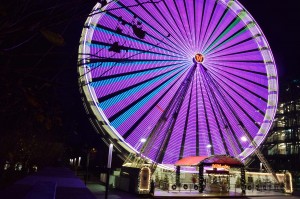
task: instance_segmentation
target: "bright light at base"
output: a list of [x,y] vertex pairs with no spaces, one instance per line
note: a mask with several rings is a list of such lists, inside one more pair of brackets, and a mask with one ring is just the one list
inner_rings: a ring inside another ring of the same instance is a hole
[[240,138],[242,139],[241,140],[244,142],[248,141],[246,140],[248,139],[244,136]]
[[140,140],[142,143],[146,142],[146,140],[147,139],[143,138]]

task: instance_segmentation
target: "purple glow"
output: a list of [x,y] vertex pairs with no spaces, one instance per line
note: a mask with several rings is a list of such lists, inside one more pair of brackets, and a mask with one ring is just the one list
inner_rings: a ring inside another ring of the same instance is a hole
[[[267,76],[277,76],[276,69],[272,54],[263,34],[252,18],[237,1],[198,0],[194,2],[189,0],[175,1],[168,0],[158,1],[139,0],[140,4],[135,1],[120,0],[109,2],[105,8],[106,12],[101,12],[90,17],[86,23],[90,26],[83,35],[82,56],[85,60],[85,70],[79,73],[91,81],[87,84],[89,90],[94,90],[95,94],[94,99],[100,111],[93,114],[101,116],[110,123],[112,133],[123,137],[126,143],[133,147],[137,146],[142,137],[148,139],[152,130],[173,98],[175,93],[185,79],[194,64],[193,59],[198,52],[205,57],[203,62],[198,64],[191,83],[188,89],[163,157],[163,163],[174,163],[182,157],[199,155],[204,156],[216,154],[226,154],[244,159],[253,152],[251,148],[251,143],[240,139],[245,133],[238,124],[241,122],[258,145],[263,141],[272,123],[262,123],[266,120],[273,120],[277,103],[277,92],[270,94],[271,88],[277,89],[277,79],[270,81]],[[161,144],[165,139],[166,125],[157,134],[156,140],[145,149],[144,155],[154,160]],[[268,104],[273,104],[272,111],[267,112]],[[86,98],[92,98],[90,92],[85,92]],[[139,28],[140,34],[133,31],[135,26]],[[99,10],[97,5],[94,10]]]

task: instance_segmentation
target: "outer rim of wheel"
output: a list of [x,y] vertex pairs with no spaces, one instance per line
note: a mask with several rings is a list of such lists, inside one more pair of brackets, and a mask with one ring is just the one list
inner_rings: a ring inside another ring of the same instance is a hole
[[[99,128],[96,124],[96,128],[99,132],[105,130],[109,134],[112,139],[116,139],[120,145],[129,152],[138,152],[135,148],[126,142],[113,126],[111,126],[109,121],[106,117],[103,111],[96,105],[97,99],[92,86],[90,86],[91,76],[89,72],[89,67],[85,64],[88,57],[84,55],[89,53],[88,47],[86,46],[86,42],[92,37],[93,33],[93,29],[88,29],[84,28],[82,32],[82,36],[80,41],[79,52],[79,60],[82,61],[78,67],[78,71],[80,76],[79,81],[85,98],[91,103],[87,106],[90,106],[91,113],[96,116],[96,121],[106,124]],[[264,58],[267,72],[268,80],[268,92],[269,90],[268,99],[268,110],[266,111],[264,121],[273,121],[276,113],[278,97],[278,84],[276,67],[275,62],[271,50],[261,52]],[[259,34],[263,35],[257,39],[257,44],[261,47],[266,47],[270,50],[270,47],[262,31],[253,18],[239,2],[235,1],[225,0],[221,0],[222,3],[227,5],[233,11],[238,15],[243,11],[247,15],[242,19],[246,25],[251,23],[249,22],[255,22],[250,24],[253,25],[250,30],[251,30],[253,36]],[[271,123],[264,123],[259,130],[258,134],[262,135],[254,137],[255,144],[259,146],[263,141],[267,135],[269,130],[271,127]],[[243,160],[247,158],[248,156],[254,152],[255,148],[251,143],[248,148],[243,151],[238,157]],[[90,25],[97,22],[103,15],[94,15],[87,18],[86,25]],[[101,9],[101,5],[97,3],[93,10]]]

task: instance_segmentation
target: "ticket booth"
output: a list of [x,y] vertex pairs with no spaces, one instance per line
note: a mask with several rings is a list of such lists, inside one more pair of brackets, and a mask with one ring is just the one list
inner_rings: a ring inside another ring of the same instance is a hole
[[205,184],[205,190],[208,192],[222,192],[224,193],[229,192],[230,186],[230,180],[229,171],[225,170],[220,170],[215,169],[211,170],[206,170],[207,176]]
[[[180,167],[185,166],[191,166],[198,167],[199,187],[199,193],[203,193],[204,189],[210,192],[229,192],[230,178],[229,171],[232,167],[236,168],[240,168],[241,176],[241,185],[242,193],[245,193],[246,185],[244,164],[238,159],[231,156],[225,155],[214,155],[209,157],[203,156],[192,156],[183,158],[175,163],[176,169],[177,167],[176,174],[176,184],[180,184],[179,180],[180,178]],[[206,174],[208,178],[204,178],[204,174]]]

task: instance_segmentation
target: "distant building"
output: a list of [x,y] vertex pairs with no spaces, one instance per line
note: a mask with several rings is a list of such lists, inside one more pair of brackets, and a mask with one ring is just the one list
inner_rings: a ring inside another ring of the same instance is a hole
[[300,122],[300,80],[294,80],[284,87],[279,94],[279,102],[276,117],[273,128],[271,130],[268,137],[263,144],[261,149],[264,155],[271,165],[274,171],[283,171],[287,170],[291,172],[293,176],[294,180],[294,186],[299,192],[300,188]]

